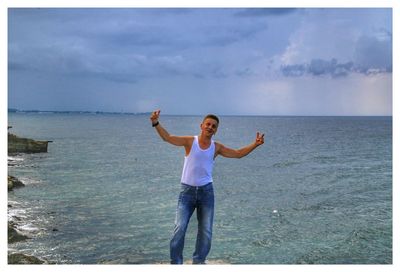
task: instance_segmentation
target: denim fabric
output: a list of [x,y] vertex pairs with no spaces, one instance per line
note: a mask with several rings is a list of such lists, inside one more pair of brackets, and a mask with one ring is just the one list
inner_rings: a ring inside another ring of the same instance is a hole
[[170,243],[170,250],[171,264],[183,264],[183,253],[185,236],[189,221],[195,209],[197,210],[198,230],[195,250],[193,254],[193,264],[203,264],[211,248],[212,230],[214,210],[214,192],[212,183],[200,187],[196,187],[184,184],[181,184],[181,191],[179,195],[177,211],[176,212],[175,226],[173,236]]

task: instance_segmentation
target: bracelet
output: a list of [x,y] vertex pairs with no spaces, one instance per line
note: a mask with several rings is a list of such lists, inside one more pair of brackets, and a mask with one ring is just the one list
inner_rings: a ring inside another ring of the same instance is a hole
[[155,122],[157,123],[152,124],[152,127],[155,127],[159,125],[159,121]]

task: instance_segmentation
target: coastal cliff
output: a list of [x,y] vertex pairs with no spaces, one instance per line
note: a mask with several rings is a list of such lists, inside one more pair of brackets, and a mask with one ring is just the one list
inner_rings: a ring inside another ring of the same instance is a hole
[[8,133],[8,154],[25,153],[34,153],[47,152],[48,147],[48,143],[52,141],[39,141],[31,139],[26,138],[22,138],[10,133]]

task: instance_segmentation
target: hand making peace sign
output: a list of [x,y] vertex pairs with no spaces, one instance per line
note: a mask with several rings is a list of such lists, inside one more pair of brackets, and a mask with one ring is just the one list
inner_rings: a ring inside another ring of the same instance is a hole
[[257,132],[256,138],[255,142],[257,146],[264,144],[264,135],[266,134],[262,134],[259,132]]

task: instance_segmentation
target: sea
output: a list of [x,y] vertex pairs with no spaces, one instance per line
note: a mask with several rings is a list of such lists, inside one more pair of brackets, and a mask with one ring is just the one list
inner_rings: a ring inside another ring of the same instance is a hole
[[[243,159],[216,158],[214,169],[215,211],[212,246],[208,259],[210,263],[237,264],[392,264],[392,117],[323,117],[279,116],[221,116],[215,140],[231,148],[238,148],[254,142],[257,131],[265,133],[265,143]],[[46,153],[8,155],[8,174],[19,178],[27,186],[8,192],[8,219],[14,221],[19,231],[31,238],[25,241],[8,244],[8,253],[18,252],[38,257],[57,264],[163,264],[169,262],[169,243],[173,229],[185,150],[162,141],[152,127],[148,115],[72,113],[31,113],[17,112],[8,114],[9,131],[21,137],[52,141]],[[199,135],[202,116],[181,116],[161,115],[160,122],[172,135]],[[194,248],[197,230],[197,221],[194,213],[187,231],[184,252],[184,261],[190,261]]]

